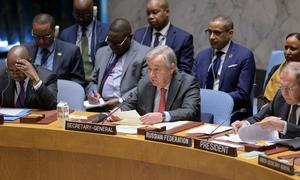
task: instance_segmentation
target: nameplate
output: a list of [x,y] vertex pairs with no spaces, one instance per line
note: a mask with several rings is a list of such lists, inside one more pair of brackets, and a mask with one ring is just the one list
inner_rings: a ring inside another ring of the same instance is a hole
[[104,125],[98,124],[86,123],[70,121],[66,121],[65,128],[67,130],[81,131],[86,132],[99,133],[104,134],[115,135],[117,134],[116,127],[117,126],[111,125]]
[[295,168],[291,165],[271,159],[265,156],[259,155],[258,159],[258,163],[263,166],[276,170],[282,172],[286,174],[293,175],[295,174],[294,169]]
[[217,153],[233,157],[237,157],[237,148],[235,148],[228,146],[211,142],[207,140],[198,139],[194,139],[194,148],[200,149],[203,150]]
[[192,142],[191,138],[179,136],[166,134],[150,131],[146,131],[145,134],[145,140],[156,141],[170,144],[174,144],[176,145],[190,147],[192,146]]

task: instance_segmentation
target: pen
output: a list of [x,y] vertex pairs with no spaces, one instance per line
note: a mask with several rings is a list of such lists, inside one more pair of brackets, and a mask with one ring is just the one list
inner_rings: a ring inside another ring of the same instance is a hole
[[[93,96],[96,97],[97,97],[97,93],[96,90],[92,90]],[[99,103],[99,99],[98,98],[96,103]]]

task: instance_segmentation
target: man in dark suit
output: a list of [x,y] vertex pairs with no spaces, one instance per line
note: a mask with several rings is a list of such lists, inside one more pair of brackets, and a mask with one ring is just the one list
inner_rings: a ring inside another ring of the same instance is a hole
[[97,18],[96,8],[93,13],[93,0],[73,0],[73,15],[77,23],[67,28],[62,31],[59,38],[64,41],[74,44],[80,47],[84,64],[85,76],[87,82],[91,81],[91,74],[95,61],[95,56],[97,49],[107,45],[105,41],[108,29],[107,25],[100,22]]
[[3,65],[0,68],[0,90],[1,94],[0,99],[0,107],[11,107],[26,108],[49,109],[55,109],[57,102],[57,79],[56,75],[45,69],[41,68],[35,68],[31,63],[27,49],[23,46],[14,46],[9,50],[7,57],[7,67]]
[[83,63],[80,51],[78,47],[72,44],[55,39],[54,35],[54,31],[55,23],[53,17],[48,14],[39,14],[34,17],[32,25],[32,34],[35,40],[24,44],[27,48],[29,52],[30,57],[32,57],[34,65],[39,65],[49,70],[54,72],[58,77],[58,79],[62,79],[74,81],[78,83],[83,86],[85,82],[84,77],[84,70]]
[[208,29],[205,31],[208,33],[209,41],[212,47],[199,52],[196,58],[193,67],[193,74],[199,82],[200,88],[203,88],[223,91],[230,94],[234,101],[234,111],[244,108],[248,109],[246,113],[238,113],[232,117],[231,121],[247,117],[252,116],[252,104],[251,93],[253,86],[255,74],[255,62],[253,53],[248,49],[231,41],[233,34],[233,22],[229,17],[223,16],[216,16],[213,20],[209,22]]
[[262,127],[264,129],[270,131],[274,130],[279,132],[282,138],[291,138],[300,137],[300,107],[299,109],[300,101],[300,62],[289,62],[282,70],[280,74],[280,88],[276,94],[272,102],[270,103],[255,115],[245,120],[233,122],[232,125],[234,132],[237,132],[239,128],[255,123]]
[[197,116],[200,112],[200,95],[199,86],[196,80],[193,76],[177,70],[177,61],[176,56],[172,49],[167,46],[159,46],[149,52],[146,57],[148,68],[148,77],[143,78],[138,84],[136,89],[129,93],[127,100],[121,108],[123,110],[129,110],[136,109],[139,114],[142,115],[141,120],[144,124],[153,124],[161,122],[165,122],[183,120],[196,120]]
[[112,108],[118,104],[118,98],[122,97],[126,93],[136,87],[138,82],[146,73],[146,66],[145,57],[146,53],[150,50],[150,48],[142,45],[132,39],[132,33],[130,24],[127,20],[119,18],[113,21],[110,26],[107,38],[107,43],[110,45],[101,48],[97,51],[96,56],[95,67],[92,74],[92,81],[87,88],[87,93],[88,99],[90,103],[95,104],[101,98],[107,101],[106,107],[102,109],[107,110]]
[[155,47],[158,45],[166,45],[173,49],[177,57],[178,63],[177,65],[180,70],[190,74],[191,73],[194,57],[193,59],[194,54],[193,37],[191,34],[180,29],[171,24],[169,20],[169,9],[167,0],[148,0],[147,5],[147,16],[149,25],[137,30],[134,34],[134,39],[143,44],[151,47]]

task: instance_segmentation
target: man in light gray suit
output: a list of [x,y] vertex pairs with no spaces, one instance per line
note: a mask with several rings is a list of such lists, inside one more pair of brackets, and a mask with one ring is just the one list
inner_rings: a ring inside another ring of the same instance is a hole
[[106,101],[106,106],[100,110],[109,110],[116,106],[119,102],[118,99],[137,86],[138,81],[146,74],[146,66],[145,55],[151,48],[142,45],[132,39],[132,32],[130,24],[127,20],[119,18],[119,19],[114,20],[110,26],[106,41],[109,46],[102,47],[97,52],[95,58],[95,65],[92,74],[92,80],[87,88],[88,101],[92,104],[96,104],[100,97]]
[[[194,77],[184,72],[177,71],[177,59],[173,50],[167,46],[159,46],[149,52],[146,56],[148,67],[148,77],[143,78],[138,84],[136,89],[129,93],[130,97],[121,108],[123,111],[136,109],[139,114],[142,115],[141,120],[143,124],[153,124],[161,122],[165,122],[183,120],[196,120],[197,116],[200,112],[200,92],[198,83]],[[119,118],[114,116],[111,120],[116,120]]]

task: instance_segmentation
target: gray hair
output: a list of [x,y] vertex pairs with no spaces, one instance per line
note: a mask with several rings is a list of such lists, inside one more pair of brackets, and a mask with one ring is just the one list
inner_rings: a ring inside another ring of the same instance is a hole
[[282,73],[286,74],[288,73],[292,73],[295,77],[297,85],[300,86],[300,62],[290,62],[286,64],[283,68],[281,72]]
[[146,58],[147,64],[152,59],[160,55],[161,56],[163,57],[165,62],[168,67],[171,67],[172,64],[175,64],[175,67],[177,67],[177,58],[173,50],[169,47],[165,45],[161,45],[163,46],[158,46],[150,51],[146,54]]
[[218,15],[216,16],[210,21],[213,22],[217,21],[224,22],[224,26],[226,30],[229,30],[234,28],[233,22],[229,16],[222,15]]

